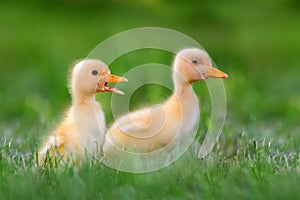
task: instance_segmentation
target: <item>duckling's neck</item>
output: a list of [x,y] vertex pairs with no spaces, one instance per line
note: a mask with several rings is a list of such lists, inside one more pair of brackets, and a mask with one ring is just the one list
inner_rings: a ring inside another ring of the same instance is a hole
[[187,81],[188,80],[184,79],[185,78],[178,75],[174,74],[173,78],[174,90],[174,94],[178,96],[180,96],[184,94],[186,95],[190,94],[194,94],[194,93],[191,83]]
[[166,108],[168,109],[176,115],[179,116],[179,121],[181,125],[181,129],[180,130],[183,134],[181,135],[184,135],[190,133],[195,127],[199,119],[199,106],[198,99],[194,91],[191,83],[183,79],[176,79],[176,76],[174,76],[174,93],[171,97],[167,104]]
[[91,105],[95,103],[95,94],[86,94],[76,93],[72,95],[73,102],[73,106],[74,106]]
[[199,111],[198,99],[193,89],[192,84],[185,79],[181,77],[180,78],[175,76],[174,77],[174,93],[171,99],[173,99],[174,102],[179,103],[178,107],[182,111],[178,112],[183,115],[185,119],[197,119],[198,117],[197,118]]
[[183,83],[185,84],[180,84],[174,85],[174,94],[178,96],[180,96],[184,94],[194,94],[194,92],[191,84],[187,83]]

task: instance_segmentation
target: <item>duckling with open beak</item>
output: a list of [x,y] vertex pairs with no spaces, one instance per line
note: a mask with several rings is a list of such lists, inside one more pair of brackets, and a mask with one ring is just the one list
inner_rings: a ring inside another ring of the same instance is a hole
[[[178,52],[175,58],[173,66],[173,72],[174,94],[161,104],[151,107],[144,108],[130,113],[120,117],[107,131],[104,146],[104,153],[109,157],[111,153],[119,155],[123,150],[141,153],[153,152],[168,145],[175,137],[180,140],[183,137],[188,137],[188,135],[195,127],[198,121],[200,112],[199,109],[198,99],[192,87],[192,83],[197,81],[204,80],[208,78],[227,78],[228,75],[212,66],[212,63],[208,55],[205,51],[195,48],[187,48]],[[173,148],[169,144],[168,149]]]
[[109,85],[112,82],[126,82],[128,79],[115,75],[111,74],[107,66],[99,60],[91,59],[84,59],[75,64],[72,71],[69,85],[72,98],[72,106],[67,111],[63,119],[54,130],[46,139],[40,148],[38,154],[39,159],[39,164],[42,165],[46,163],[48,158],[59,156],[65,162],[71,160],[77,163],[82,161],[86,157],[87,153],[95,153],[103,143],[103,139],[106,129],[104,114],[101,107],[98,102],[95,101],[95,94],[102,92],[113,92],[119,94],[125,94],[116,88]]

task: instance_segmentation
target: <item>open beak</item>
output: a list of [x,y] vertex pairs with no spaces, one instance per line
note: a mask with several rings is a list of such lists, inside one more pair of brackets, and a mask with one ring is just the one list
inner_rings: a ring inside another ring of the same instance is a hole
[[228,78],[228,75],[225,73],[221,71],[216,68],[211,66],[207,66],[207,72],[202,75],[206,78]]
[[109,86],[109,83],[113,83],[126,82],[128,81],[126,78],[111,74],[108,74],[108,79],[106,83],[105,81],[104,90],[106,92],[113,92],[118,94],[122,94],[123,96],[124,92],[121,91],[115,87],[111,86]]

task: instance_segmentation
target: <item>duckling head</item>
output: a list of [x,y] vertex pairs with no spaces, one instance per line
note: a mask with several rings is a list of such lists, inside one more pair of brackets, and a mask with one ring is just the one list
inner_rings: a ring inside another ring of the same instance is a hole
[[179,78],[179,76],[187,82],[192,83],[196,81],[203,80],[209,78],[228,78],[228,75],[225,73],[212,66],[212,63],[210,58],[208,54],[203,50],[202,50],[195,48],[189,48],[179,51],[177,54],[174,61],[174,75],[175,80]]
[[112,82],[126,82],[127,80],[126,78],[111,74],[109,69],[106,64],[99,60],[93,59],[83,59],[75,64],[72,71],[72,75],[70,81],[70,89],[72,94],[78,94],[89,96],[93,95],[100,92],[113,92],[119,94],[125,94],[116,88],[108,85]]

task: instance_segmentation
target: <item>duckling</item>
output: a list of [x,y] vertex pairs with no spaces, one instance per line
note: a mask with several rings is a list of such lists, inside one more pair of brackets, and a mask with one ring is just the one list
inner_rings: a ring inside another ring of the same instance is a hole
[[106,129],[104,114],[99,103],[95,101],[95,94],[101,92],[113,92],[119,94],[124,94],[123,92],[114,87],[107,85],[111,82],[127,82],[126,78],[110,74],[110,71],[106,65],[102,61],[93,59],[84,59],[74,64],[69,83],[70,92],[72,96],[72,106],[67,111],[63,119],[54,130],[46,139],[38,152],[38,157],[39,165],[43,165],[45,163],[45,159],[49,157],[61,158],[65,162],[71,161],[77,163],[82,162],[86,155],[86,150],[89,153],[95,153],[103,143],[103,139]]
[[183,137],[188,137],[188,135],[196,127],[199,117],[199,108],[198,99],[192,87],[192,83],[197,81],[204,80],[208,78],[228,78],[227,74],[213,67],[209,56],[205,51],[195,48],[188,48],[179,51],[175,57],[173,67],[173,78],[174,90],[173,95],[169,97],[166,101],[161,104],[141,109],[125,115],[118,118],[106,132],[105,141],[103,149],[105,155],[108,157],[112,154],[119,153],[123,150],[138,153],[142,153],[153,152],[166,146],[170,151],[177,142],[170,142],[175,139],[180,141]]

